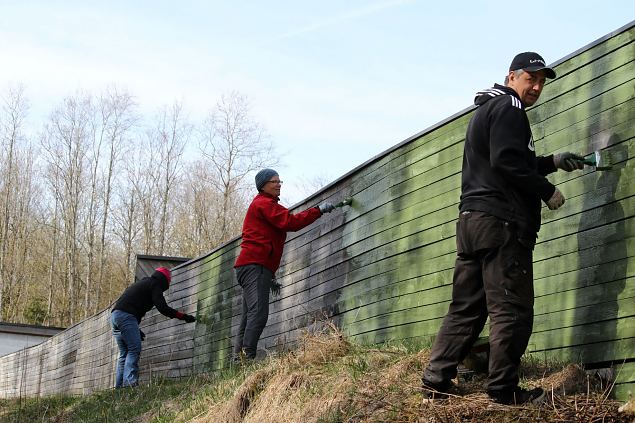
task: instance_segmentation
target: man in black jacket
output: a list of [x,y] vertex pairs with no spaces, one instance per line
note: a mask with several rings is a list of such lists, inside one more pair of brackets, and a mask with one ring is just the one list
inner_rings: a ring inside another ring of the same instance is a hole
[[141,342],[145,336],[139,329],[139,324],[144,315],[155,306],[160,313],[168,317],[183,320],[188,323],[195,322],[195,317],[173,309],[167,305],[163,294],[169,287],[171,276],[170,270],[164,267],[158,267],[151,276],[142,279],[130,285],[118,299],[112,309],[111,318],[111,325],[119,350],[119,355],[116,370],[115,388],[134,386],[138,385],[138,366],[141,350]]
[[505,404],[540,403],[545,395],[541,388],[526,390],[519,387],[518,367],[532,331],[534,293],[533,286],[532,253],[540,226],[541,199],[553,211],[564,204],[564,195],[544,177],[560,168],[568,172],[583,168],[582,157],[567,152],[544,157],[536,156],[533,139],[525,108],[531,106],[538,100],[547,78],[554,79],[556,74],[536,52],[519,53],[513,60],[504,86],[498,85],[478,93],[475,99],[476,109],[467,129],[462,168],[462,189],[457,226],[457,256],[454,275],[452,300],[432,349],[430,361],[422,378],[425,396],[430,399],[444,398],[453,388],[451,380],[457,375],[457,364],[465,358],[489,316],[490,320],[490,355],[487,391],[493,401]]

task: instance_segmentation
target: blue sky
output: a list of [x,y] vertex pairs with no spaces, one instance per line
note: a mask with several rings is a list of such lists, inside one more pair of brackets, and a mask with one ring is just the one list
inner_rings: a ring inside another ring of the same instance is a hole
[[82,89],[97,93],[111,83],[127,88],[136,98],[143,114],[150,117],[161,106],[181,100],[191,119],[199,119],[214,105],[222,93],[236,90],[250,98],[255,118],[263,124],[283,158],[278,168],[284,183],[282,199],[289,206],[309,194],[303,187],[315,179],[332,181],[363,162],[416,133],[469,106],[475,91],[502,81],[512,57],[520,51],[535,50],[551,63],[630,22],[635,14],[632,1],[510,1],[434,2],[418,0],[225,1],[6,1],[0,0],[0,89],[9,82],[22,82],[26,87],[33,125],[39,124],[64,97]]

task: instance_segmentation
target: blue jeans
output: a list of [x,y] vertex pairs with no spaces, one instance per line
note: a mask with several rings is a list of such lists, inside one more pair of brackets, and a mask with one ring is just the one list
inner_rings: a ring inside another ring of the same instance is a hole
[[134,386],[138,385],[138,366],[141,350],[141,339],[139,327],[137,319],[134,315],[120,310],[114,310],[111,314],[111,325],[119,350],[119,356],[117,362],[115,388]]

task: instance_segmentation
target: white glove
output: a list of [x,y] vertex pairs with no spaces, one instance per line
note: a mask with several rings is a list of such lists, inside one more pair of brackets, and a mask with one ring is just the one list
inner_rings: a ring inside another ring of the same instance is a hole
[[319,208],[321,214],[328,213],[332,212],[335,208],[335,207],[332,203],[328,202],[325,202],[321,204],[320,203]]
[[555,210],[562,206],[565,203],[565,199],[562,193],[556,188],[550,199],[546,203],[549,209],[551,210]]

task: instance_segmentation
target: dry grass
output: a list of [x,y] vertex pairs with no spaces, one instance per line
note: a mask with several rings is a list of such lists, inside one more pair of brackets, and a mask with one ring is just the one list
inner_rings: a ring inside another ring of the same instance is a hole
[[348,399],[348,394],[352,386],[352,380],[327,368],[351,351],[351,345],[332,325],[328,328],[316,334],[305,335],[298,349],[281,357],[268,360],[252,373],[236,391],[232,397],[211,406],[208,412],[192,420],[193,423],[216,422],[232,423],[237,422],[318,422],[322,416],[332,410],[336,413],[342,408]]
[[214,422],[303,422],[327,423],[345,422],[525,422],[632,422],[635,416],[617,412],[620,403],[607,399],[602,383],[592,380],[580,366],[570,365],[556,370],[535,364],[525,365],[523,384],[543,387],[549,393],[547,402],[541,406],[512,407],[491,404],[483,389],[484,376],[459,384],[460,395],[439,403],[423,404],[420,386],[421,373],[429,358],[428,352],[410,353],[398,348],[372,349],[352,345],[331,325],[327,330],[305,337],[297,350],[277,358],[270,359],[245,370],[250,373],[230,395],[210,402],[206,411],[190,421],[195,423]]
[[[512,407],[492,404],[484,391],[485,376],[477,375],[468,382],[462,378],[458,383],[459,394],[446,401],[429,404],[423,402],[420,377],[430,357],[427,350],[412,352],[402,346],[364,347],[350,343],[334,326],[327,323],[318,333],[307,334],[293,351],[243,367],[226,369],[213,374],[196,376],[186,380],[157,382],[137,389],[99,392],[85,397],[54,398],[20,402],[4,401],[0,406],[0,421],[113,422],[157,423],[190,422],[326,423],[389,422],[561,422],[635,422],[635,405],[632,401],[619,411],[620,404],[606,397],[610,383],[576,365],[565,366],[538,361],[529,357],[521,367],[522,383],[525,387],[540,386],[549,393],[548,400],[541,406]],[[610,378],[610,372],[600,372],[603,378]]]

